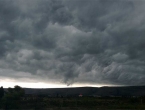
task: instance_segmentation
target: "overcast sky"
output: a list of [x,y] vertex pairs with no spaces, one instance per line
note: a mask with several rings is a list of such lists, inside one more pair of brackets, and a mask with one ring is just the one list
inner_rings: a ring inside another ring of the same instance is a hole
[[19,84],[22,83],[27,85],[32,84],[55,84],[59,86],[66,85],[73,85],[77,84],[82,86],[89,85],[145,85],[145,0],[0,0],[0,79],[1,85],[5,83],[8,87],[11,82]]

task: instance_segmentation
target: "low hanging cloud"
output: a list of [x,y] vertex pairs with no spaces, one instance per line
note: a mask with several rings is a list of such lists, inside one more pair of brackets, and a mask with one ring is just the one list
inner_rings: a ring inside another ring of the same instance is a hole
[[48,0],[21,0],[9,1],[1,0],[0,3],[0,77],[11,78],[15,80],[20,80],[25,81],[36,80],[42,82],[56,82],[64,83],[68,85],[78,83],[98,84],[129,85],[145,85],[145,36],[145,13],[144,15],[145,7],[145,2],[132,0],[125,1],[117,0],[83,0],[85,1],[77,0],[70,1],[64,0],[60,1]]

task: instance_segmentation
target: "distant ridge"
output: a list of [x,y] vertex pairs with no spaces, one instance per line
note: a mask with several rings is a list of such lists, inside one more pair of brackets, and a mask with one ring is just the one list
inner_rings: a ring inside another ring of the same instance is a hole
[[24,88],[26,93],[27,94],[32,94],[43,95],[41,94],[45,95],[49,95],[53,96],[57,95],[66,96],[76,96],[80,94],[83,94],[85,96],[145,96],[145,86],[126,86],[112,87],[108,87],[104,86],[106,87],[79,87],[63,88],[46,88],[42,89],[34,88]]

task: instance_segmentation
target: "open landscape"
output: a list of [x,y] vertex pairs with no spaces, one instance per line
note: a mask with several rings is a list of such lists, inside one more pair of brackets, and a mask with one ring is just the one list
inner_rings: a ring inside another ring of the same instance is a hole
[[75,110],[73,109],[79,110],[83,110],[110,109],[145,109],[145,86],[122,87],[103,87],[99,88],[91,87],[68,88],[56,88],[50,89],[52,88],[46,89],[40,89],[22,88],[18,86],[16,86],[13,88],[4,89],[5,92],[3,96],[0,101],[0,108],[3,109],[28,109],[37,110],[41,109],[56,110]]
[[78,110],[145,110],[145,0],[0,0],[0,110]]

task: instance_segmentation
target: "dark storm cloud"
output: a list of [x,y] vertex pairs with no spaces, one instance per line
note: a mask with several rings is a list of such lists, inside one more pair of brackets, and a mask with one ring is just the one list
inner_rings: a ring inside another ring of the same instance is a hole
[[[74,21],[76,25],[77,26],[81,28],[86,29],[86,31],[93,28],[97,29],[101,31],[104,31],[109,23],[116,22],[122,22],[128,14],[132,12],[134,7],[132,2],[128,1],[120,1],[110,0],[112,1],[104,0],[93,0],[87,1],[89,0],[83,0],[83,2],[80,0],[75,0],[71,1],[65,0],[65,4],[67,4],[69,8],[73,13],[76,21]],[[77,23],[75,22],[78,21]]]
[[127,1],[105,0],[75,0],[71,1],[65,0],[60,1],[50,0],[31,0],[27,1],[23,0],[7,1],[1,0],[0,3],[0,66],[1,70],[0,73],[1,77],[16,78],[18,79],[25,78],[29,79],[38,77],[38,81],[56,81],[68,84],[78,83],[101,84],[128,85],[145,85],[145,48],[145,19],[144,9],[145,1],[135,1],[131,0]]

